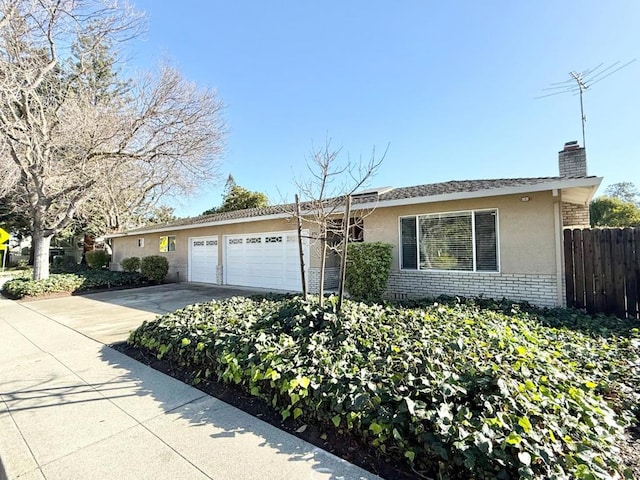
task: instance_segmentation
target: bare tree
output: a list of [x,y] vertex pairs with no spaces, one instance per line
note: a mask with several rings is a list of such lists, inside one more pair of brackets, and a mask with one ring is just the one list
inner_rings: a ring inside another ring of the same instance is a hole
[[[346,162],[340,162],[341,148],[332,149],[331,140],[327,139],[324,146],[320,148],[312,147],[311,153],[307,160],[308,179],[297,179],[295,183],[302,200],[301,208],[292,214],[300,223],[309,227],[312,244],[316,248],[320,258],[319,287],[319,306],[324,307],[324,292],[325,272],[328,255],[332,252],[338,253],[342,259],[340,276],[341,286],[340,305],[342,302],[344,274],[349,237],[348,232],[352,221],[343,214],[351,209],[351,196],[369,182],[377,172],[386,155],[386,150],[380,158],[376,157],[375,147],[368,161],[353,162],[348,156]],[[358,217],[359,223],[374,210],[358,209]]]
[[11,196],[15,209],[26,213],[31,220],[34,251],[34,279],[47,278],[49,273],[48,252],[52,237],[78,219],[100,219],[108,228],[118,228],[130,222],[130,213],[155,204],[163,195],[184,193],[217,173],[217,163],[223,150],[225,129],[221,114],[223,107],[214,90],[200,88],[184,79],[178,70],[165,63],[156,72],[131,81],[122,79],[116,67],[118,47],[141,32],[143,17],[122,3],[91,0],[0,0],[0,180],[0,198]]

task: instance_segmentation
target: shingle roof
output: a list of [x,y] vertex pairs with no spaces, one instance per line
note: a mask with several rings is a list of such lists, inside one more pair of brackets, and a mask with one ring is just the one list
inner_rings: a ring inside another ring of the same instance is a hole
[[[383,203],[387,201],[427,197],[460,193],[486,192],[492,190],[513,187],[523,187],[586,177],[535,177],[533,178],[515,178],[453,181],[397,188],[378,195],[374,194],[369,194],[362,196],[354,196],[353,203],[358,204],[377,202]],[[154,230],[169,230],[174,227],[180,227],[245,219],[254,219],[258,217],[290,213],[294,211],[295,204],[281,204],[272,206],[240,210],[178,219],[169,223],[142,227],[126,231],[126,234]],[[301,204],[304,211],[304,206],[309,204]]]
[[497,179],[473,180],[451,181],[446,182],[398,188],[379,196],[380,201],[420,197],[424,197],[465,192],[470,192],[483,191],[501,188],[509,187],[533,185],[566,179],[566,177],[537,177],[535,178],[519,178]]

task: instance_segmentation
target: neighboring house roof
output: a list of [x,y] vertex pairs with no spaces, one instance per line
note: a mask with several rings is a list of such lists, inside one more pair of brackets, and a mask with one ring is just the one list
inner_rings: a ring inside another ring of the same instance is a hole
[[[563,194],[563,201],[586,204],[591,200],[602,180],[601,177],[590,176],[586,177],[544,177],[452,181],[391,189],[383,188],[378,195],[370,189],[363,195],[355,194],[353,198],[353,209],[362,209],[456,200],[525,193],[539,191],[560,190]],[[233,223],[238,223],[290,217],[294,211],[295,204],[281,204],[272,206],[233,211],[179,219],[166,224],[149,226],[105,235],[105,238],[127,236]],[[300,204],[303,211],[311,204],[307,203]]]

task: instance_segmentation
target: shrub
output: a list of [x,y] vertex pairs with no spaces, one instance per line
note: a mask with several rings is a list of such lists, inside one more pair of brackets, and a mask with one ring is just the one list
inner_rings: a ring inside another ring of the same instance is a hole
[[89,267],[93,269],[101,269],[107,266],[110,260],[111,260],[111,256],[104,250],[94,250],[85,253],[86,262]]
[[76,259],[72,256],[57,255],[53,257],[53,261],[51,267],[51,273],[74,273],[85,268],[77,263]]
[[411,308],[344,302],[342,314],[336,314],[337,297],[330,297],[321,311],[316,298],[307,302],[297,297],[280,299],[238,298],[190,306],[142,325],[130,335],[129,343],[192,371],[196,382],[211,378],[241,385],[246,391],[269,402],[286,419],[290,417],[321,425],[335,426],[378,448],[381,454],[403,458],[416,470],[441,478],[505,478],[606,479],[626,476],[615,444],[624,441],[623,431],[640,405],[640,332],[634,322],[541,310],[522,311],[519,306],[468,302],[429,303]]
[[18,261],[15,268],[18,270],[26,270],[29,268],[27,260],[22,259]]
[[168,273],[169,264],[167,258],[159,255],[153,255],[151,256],[143,257],[140,266],[140,273],[150,281],[157,283],[161,283],[165,278]]
[[107,288],[129,286],[139,286],[145,284],[141,274],[126,272],[115,272],[100,270],[87,270],[83,272],[52,274],[47,279],[35,281],[27,277],[20,277],[7,281],[2,288],[3,293],[12,298],[22,298],[26,296],[38,296],[51,293],[72,292],[102,288]]
[[391,268],[392,256],[392,245],[384,243],[376,242],[374,243],[349,243],[348,248],[346,278],[345,286],[350,295],[355,298],[367,301],[374,301],[380,299],[386,288]]
[[126,272],[134,272],[139,271],[141,263],[141,259],[138,257],[129,257],[124,259],[120,263],[122,269]]

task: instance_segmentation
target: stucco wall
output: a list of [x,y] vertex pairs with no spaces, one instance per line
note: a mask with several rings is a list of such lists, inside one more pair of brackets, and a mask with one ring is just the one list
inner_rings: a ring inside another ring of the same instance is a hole
[[[393,261],[387,296],[394,298],[404,298],[441,295],[483,295],[495,298],[505,297],[518,300],[526,300],[539,305],[554,306],[562,303],[562,295],[559,291],[556,261],[556,234],[554,212],[554,199],[551,192],[485,198],[377,209],[365,221],[365,242],[379,241],[393,244]],[[498,209],[499,273],[481,272],[461,272],[401,270],[399,266],[399,218],[403,216],[473,210],[479,209]],[[521,199],[524,195],[530,199],[524,203]]]
[[365,219],[365,242],[380,241],[394,245],[392,270],[399,270],[399,216],[414,215],[483,209],[498,209],[499,251],[500,269],[502,273],[556,274],[555,253],[553,199],[551,192],[527,194],[529,201],[521,202],[522,195],[517,195],[427,204],[422,204],[378,209]]
[[[557,274],[556,232],[554,222],[554,198],[550,191],[526,194],[528,201],[522,201],[523,195],[502,196],[477,199],[379,208],[365,218],[364,241],[381,241],[394,245],[392,271],[387,294],[390,298],[398,298],[439,295],[485,295],[491,297],[506,297],[548,306],[562,304],[561,280]],[[444,272],[399,270],[399,220],[401,216],[474,210],[479,209],[498,209],[499,272]],[[124,258],[132,256],[163,255],[170,260],[170,278],[183,281],[188,279],[188,237],[219,235],[219,264],[223,263],[222,235],[295,230],[297,224],[291,219],[277,219],[180,230],[172,232],[125,236],[113,239],[115,267]],[[311,245],[308,263],[310,284],[317,288],[319,260],[318,250]],[[159,237],[168,234],[176,236],[176,251],[159,253]],[[336,262],[328,262],[327,286],[333,286]],[[144,248],[137,247],[138,238],[144,238]]]
[[[214,226],[155,233],[139,234],[132,234],[122,237],[117,237],[112,239],[113,256],[112,269],[120,269],[119,263],[125,258],[134,256],[141,257],[152,255],[166,256],[169,261],[169,279],[175,281],[186,281],[188,277],[188,246],[190,237],[218,236],[218,254],[219,264],[222,265],[223,253],[223,247],[222,236],[234,234],[286,231],[297,229],[295,222],[290,218],[270,220]],[[159,252],[159,246],[160,236],[172,235],[176,237],[176,250],[172,252]],[[313,253],[315,248],[311,247],[311,267],[319,266],[318,260]],[[138,247],[138,239],[144,239],[144,248]],[[217,277],[221,277],[222,273],[220,271]]]

